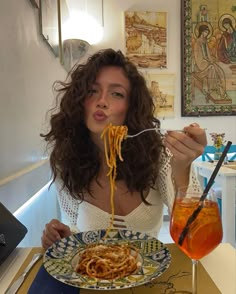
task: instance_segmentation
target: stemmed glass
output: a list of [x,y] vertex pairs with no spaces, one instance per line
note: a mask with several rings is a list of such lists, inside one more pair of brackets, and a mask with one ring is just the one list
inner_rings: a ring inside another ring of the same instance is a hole
[[192,259],[192,293],[197,294],[197,270],[198,260],[210,253],[222,240],[223,233],[220,213],[216,197],[213,189],[210,189],[206,196],[204,201],[200,201],[202,193],[196,189],[196,187],[188,186],[190,187],[182,187],[178,189],[173,206],[170,224],[170,233],[173,240],[186,255]]

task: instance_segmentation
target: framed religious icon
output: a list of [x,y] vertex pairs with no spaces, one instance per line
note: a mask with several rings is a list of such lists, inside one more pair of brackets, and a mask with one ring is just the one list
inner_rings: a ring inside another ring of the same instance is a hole
[[182,36],[181,40],[182,64],[182,116],[206,116],[229,115],[236,115],[236,4],[235,0],[210,0],[206,1],[192,0],[181,0],[181,4]]

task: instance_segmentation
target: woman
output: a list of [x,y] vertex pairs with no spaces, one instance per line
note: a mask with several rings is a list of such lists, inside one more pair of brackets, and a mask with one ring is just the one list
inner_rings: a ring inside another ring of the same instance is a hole
[[[125,58],[121,52],[107,49],[94,54],[89,58],[86,64],[75,67],[71,74],[71,81],[61,84],[59,91],[62,95],[59,108],[51,118],[51,129],[44,137],[52,147],[50,161],[53,173],[53,179],[57,184],[59,192],[59,201],[61,208],[63,221],[53,220],[45,227],[42,238],[42,247],[47,248],[60,238],[69,236],[74,228],[81,231],[105,228],[109,226],[111,214],[109,179],[107,175],[108,169],[105,159],[103,142],[100,136],[105,127],[110,123],[114,125],[127,125],[129,134],[134,134],[142,130],[156,125],[160,126],[159,120],[154,117],[154,104],[143,77],[137,70],[135,66]],[[117,177],[115,195],[115,227],[131,229],[148,233],[157,236],[162,223],[162,215],[164,202],[171,209],[174,196],[174,191],[177,187],[186,185],[195,178],[190,175],[191,162],[202,153],[206,142],[205,132],[196,123],[184,128],[184,132],[169,132],[165,139],[158,132],[148,132],[134,138],[126,139],[122,145],[123,162],[117,160]]]

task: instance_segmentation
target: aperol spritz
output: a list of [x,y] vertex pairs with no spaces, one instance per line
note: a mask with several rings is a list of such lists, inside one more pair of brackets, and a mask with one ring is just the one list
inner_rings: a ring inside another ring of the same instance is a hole
[[[173,240],[186,255],[192,259],[193,265],[192,293],[197,293],[196,277],[197,263],[199,259],[200,259],[212,251],[221,241],[223,236],[221,219],[218,204],[213,190],[210,190],[203,202],[200,202],[201,192],[195,191],[193,187],[185,187],[178,190],[173,207],[170,225],[170,233]],[[195,218],[192,217],[196,210],[199,210]],[[192,219],[189,224],[186,231],[187,222]],[[183,235],[183,230],[185,230],[184,238]]]

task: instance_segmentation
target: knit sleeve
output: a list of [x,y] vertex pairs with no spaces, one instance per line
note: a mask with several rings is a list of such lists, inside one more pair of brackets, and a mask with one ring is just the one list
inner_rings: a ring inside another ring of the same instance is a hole
[[[172,170],[170,162],[171,162],[172,154],[167,148],[166,150],[166,154],[162,152],[161,159],[161,168],[157,181],[157,186],[158,188],[163,201],[168,208],[169,213],[169,215],[172,209],[175,196],[176,193],[175,186],[172,175]],[[201,187],[196,175],[193,165],[191,165],[189,179],[189,186],[193,186],[195,191],[201,191]]]
[[79,207],[80,200],[74,199],[66,189],[62,189],[62,185],[58,182],[56,184],[58,199],[60,207],[61,213],[61,221],[69,226],[70,226],[72,232],[78,232],[77,223]]

